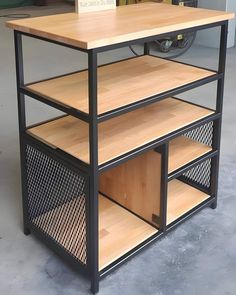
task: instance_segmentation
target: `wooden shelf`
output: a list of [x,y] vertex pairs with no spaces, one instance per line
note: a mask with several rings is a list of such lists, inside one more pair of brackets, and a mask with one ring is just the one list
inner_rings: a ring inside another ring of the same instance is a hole
[[120,6],[115,9],[81,14],[71,13],[31,18],[27,18],[22,20],[7,21],[7,26],[13,29],[67,44],[87,49],[101,47],[155,35],[172,32],[177,30],[181,30],[198,26],[210,24],[234,18],[234,14],[221,11],[209,10],[205,9],[175,6],[157,3],[145,3],[126,6]]
[[[120,257],[156,233],[158,230],[115,203],[99,194],[99,269],[101,270]],[[59,212],[72,212],[76,206],[76,202],[80,202],[79,197],[38,217],[33,222],[36,226],[47,222],[48,225],[46,230],[49,235],[76,257],[80,254],[76,252],[81,248],[77,245],[80,239],[84,242],[84,237],[78,235],[78,227],[80,227],[80,232],[84,233],[79,222],[79,214],[75,215],[61,216],[58,219],[58,214],[62,214]],[[65,237],[65,233],[67,237],[75,237],[74,243],[71,240],[69,245],[68,241]],[[64,218],[68,221],[64,224]],[[58,231],[54,231],[56,227]],[[65,227],[70,223],[70,226]]]
[[[104,66],[98,68],[98,115],[107,112],[141,100],[176,88],[207,77],[214,75],[214,72],[179,63],[150,56],[144,56]],[[84,71],[77,73],[29,85],[25,88],[33,92],[57,103],[66,106],[88,113],[88,71]]]
[[[166,135],[180,128],[188,125],[215,112],[174,98],[169,98],[156,103],[101,123],[98,125],[98,135],[99,139],[98,148],[98,158],[99,164],[104,163],[128,152],[143,145]],[[27,132],[32,136],[46,143],[54,148],[58,148],[89,164],[89,147],[88,124],[78,119],[71,116],[66,116],[29,129]]]
[[201,191],[196,189],[189,185],[188,185],[181,181],[175,179],[175,180],[170,181],[168,185],[167,218],[167,224],[169,224],[174,221],[193,208],[201,203],[205,200],[209,198],[210,196],[206,194]]
[[170,141],[169,146],[169,161],[168,172],[170,173],[183,166],[190,162],[207,153],[211,151],[212,151],[212,147],[193,140],[187,137],[184,136],[180,136]]
[[99,255],[99,268],[102,269],[139,244],[154,234],[158,232],[158,230],[134,215],[120,206],[111,201],[104,197],[100,196],[99,209],[99,244],[100,248]]

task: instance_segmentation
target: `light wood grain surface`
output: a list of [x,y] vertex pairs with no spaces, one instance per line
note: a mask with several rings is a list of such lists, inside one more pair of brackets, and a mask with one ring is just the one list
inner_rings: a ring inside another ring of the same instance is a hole
[[142,220],[134,215],[108,199],[100,196],[99,201],[99,269],[102,269],[114,261],[157,232],[158,230],[146,223]]
[[185,184],[185,183],[175,179],[169,182],[168,187],[167,211],[167,224],[169,224],[202,202],[208,198],[210,196],[196,189],[189,185]]
[[148,3],[137,4],[117,7],[115,10],[110,10],[80,14],[72,13],[23,19],[19,20],[8,21],[6,25],[10,28],[42,37],[83,48],[88,49],[100,47],[151,36],[194,27],[201,25],[205,25],[234,18],[234,13],[228,13],[221,11],[208,10],[204,9],[200,9],[148,2]]
[[[159,231],[113,202],[101,195],[99,195],[99,271],[136,246],[157,232]],[[82,214],[76,213],[77,208],[81,208],[81,198],[76,198],[71,201],[64,204],[34,219],[33,223],[39,227],[43,224],[48,224],[44,229],[45,232],[59,243],[73,255],[81,260],[81,249],[86,250],[85,246],[82,246],[86,239],[85,223],[80,220]],[[85,264],[86,259],[82,260]],[[61,213],[65,212],[66,216]],[[83,253],[84,258],[86,253]]]
[[169,173],[194,160],[212,150],[212,147],[193,140],[189,138],[182,136],[180,136],[170,141],[169,146],[169,166],[168,171]]
[[160,192],[161,170],[161,155],[158,153],[153,151],[149,151],[141,155],[105,172],[101,173],[100,177],[99,188],[100,192],[106,195],[117,202],[156,226],[160,225],[153,220],[153,214],[160,217]]
[[[99,164],[106,162],[134,149],[152,141],[189,124],[209,115],[214,113],[212,111],[173,98],[169,98],[145,107],[100,123],[98,127],[98,154]],[[89,159],[88,128],[88,124],[78,119],[71,116],[67,116],[29,129],[28,133],[40,140],[52,146],[59,148],[68,153],[89,164]]]
[[[182,86],[200,79],[208,77],[214,74],[213,72],[186,65],[149,56],[143,56],[138,58],[127,60],[98,68],[98,114],[104,113],[112,110],[138,101],[157,94]],[[88,71],[78,73],[30,85],[26,87],[35,93],[43,96],[60,104],[72,107],[88,114]]]

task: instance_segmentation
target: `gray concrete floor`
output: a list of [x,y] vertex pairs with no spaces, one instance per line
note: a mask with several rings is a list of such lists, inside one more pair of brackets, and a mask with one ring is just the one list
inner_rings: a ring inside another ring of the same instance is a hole
[[[103,280],[100,285],[100,294],[151,295],[196,295],[200,294],[219,295],[236,295],[236,289],[236,181],[236,161],[235,157],[236,145],[236,118],[235,114],[236,104],[235,99],[236,85],[235,81],[236,67],[236,48],[228,49],[228,55],[224,112],[221,163],[219,191],[219,204],[216,210],[206,209],[182,225],[167,237],[156,243]],[[25,294],[34,295],[46,294],[51,295],[60,295],[89,294],[89,283],[74,272],[32,235],[27,237],[22,234],[22,223],[20,183],[16,95],[14,62],[13,33],[4,27],[4,19],[0,19],[0,197],[0,294],[17,295]],[[26,79],[29,81],[69,71],[86,66],[86,56],[71,50],[25,38],[24,43]],[[208,48],[194,47],[182,58],[186,61],[207,66],[214,66],[217,56],[217,51]],[[28,122],[32,123],[53,116],[59,112],[28,99],[27,104],[27,109],[29,113]],[[185,97],[209,105],[213,104],[214,98],[211,93],[215,88],[214,83],[182,95]],[[34,15],[57,13],[72,10],[71,6],[53,6],[38,10],[34,8],[4,11],[0,12],[28,12]],[[125,57],[131,55],[127,48],[101,55],[99,59],[101,63]]]

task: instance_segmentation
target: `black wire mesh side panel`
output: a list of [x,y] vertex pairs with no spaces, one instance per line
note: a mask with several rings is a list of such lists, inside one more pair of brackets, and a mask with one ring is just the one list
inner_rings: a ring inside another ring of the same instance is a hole
[[183,135],[189,138],[199,142],[205,144],[209,146],[212,146],[213,136],[213,132],[214,128],[213,125],[213,121],[212,121],[200,126],[195,129],[189,131]]
[[87,261],[86,204],[87,179],[82,174],[75,172],[53,159],[43,152],[27,144],[26,152],[28,197],[28,213],[30,222],[44,233],[54,240],[58,244],[71,255],[84,265],[86,265]]
[[187,182],[191,183],[191,182],[207,190],[209,190],[211,185],[211,174],[212,164],[212,160],[211,158],[196,166],[184,173],[183,174],[181,177],[182,179],[187,181]]

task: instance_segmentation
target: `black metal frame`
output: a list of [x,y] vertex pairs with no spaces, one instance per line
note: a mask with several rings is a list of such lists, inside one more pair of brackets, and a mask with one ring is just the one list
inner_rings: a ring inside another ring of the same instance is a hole
[[[220,136],[221,132],[224,80],[228,24],[228,20],[216,23],[170,32],[156,36],[152,36],[88,50],[18,31],[14,31],[16,67],[20,146],[24,226],[24,233],[27,234],[32,230],[54,250],[67,261],[78,269],[87,274],[91,281],[91,292],[96,293],[99,289],[99,279],[103,277],[113,269],[141,250],[167,233],[176,226],[199,211],[206,207],[216,208],[217,202],[217,192],[220,146]],[[98,116],[97,111],[97,54],[100,52],[131,45],[135,43],[144,43],[144,55],[150,54],[149,47],[149,42],[167,36],[181,34],[188,32],[201,30],[217,26],[221,26],[221,35],[218,72],[215,73],[210,77],[146,99]],[[162,154],[161,217],[161,221],[160,230],[150,238],[145,241],[118,259],[100,272],[98,268],[98,183],[99,172],[109,169],[150,149],[155,149]],[[89,177],[89,197],[87,209],[88,235],[88,268],[77,267],[77,263],[65,252],[31,224],[28,217],[27,186],[26,155],[26,146],[27,142],[31,144],[63,162],[73,165],[75,170],[83,171]],[[218,81],[217,91],[216,110],[215,114],[209,116],[147,144],[102,165],[98,166],[98,123],[124,113],[168,97],[194,88],[213,81]],[[89,92],[89,115],[80,111],[60,105],[30,91],[25,87],[24,80],[22,45],[22,35],[31,37],[85,52],[88,54]],[[27,134],[25,111],[25,94],[40,101],[65,112],[89,123],[89,129],[90,165],[87,164],[58,149],[54,149],[41,142]],[[210,198],[187,213],[171,224],[167,226],[166,222],[167,200],[167,185],[169,180],[177,177],[187,169],[209,158],[212,158],[211,189]],[[168,174],[168,144],[169,140],[209,121],[214,121],[213,151],[201,157],[169,175]]]

